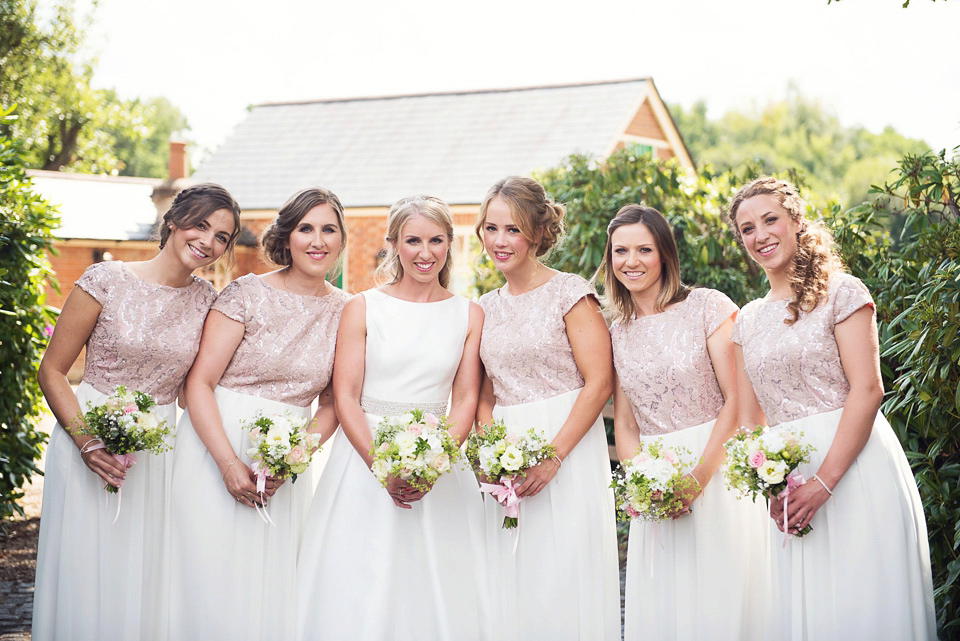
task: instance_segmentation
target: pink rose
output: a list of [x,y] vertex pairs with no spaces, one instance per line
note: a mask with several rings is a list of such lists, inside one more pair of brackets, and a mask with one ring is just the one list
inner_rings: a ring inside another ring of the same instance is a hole
[[430,413],[424,413],[423,420],[426,424],[432,428],[435,428],[439,424],[439,420],[434,414]]
[[134,403],[129,403],[123,407],[124,414],[129,414],[138,411],[138,406]]
[[661,457],[671,464],[676,464],[678,459],[675,451],[671,449],[667,448],[661,451]]
[[766,462],[766,456],[762,450],[757,450],[749,455],[748,459],[748,463],[754,468],[758,468]]
[[414,424],[409,427],[409,432],[415,435],[419,435],[422,433],[422,429],[419,424]]
[[304,462],[306,459],[306,448],[301,444],[293,447],[284,458],[285,462],[288,464],[293,465]]
[[642,451],[637,453],[637,454],[633,459],[634,462],[639,463],[647,461],[651,458],[648,453],[644,451]]

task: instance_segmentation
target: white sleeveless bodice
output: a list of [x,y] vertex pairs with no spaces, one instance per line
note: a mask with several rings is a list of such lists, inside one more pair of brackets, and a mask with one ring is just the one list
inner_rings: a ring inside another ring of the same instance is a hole
[[399,413],[416,407],[437,413],[445,413],[452,386],[462,355],[469,319],[469,300],[458,296],[441,301],[426,303],[411,302],[392,297],[377,289],[362,292],[366,303],[366,331],[365,370],[362,391],[362,405],[368,413],[384,415]]

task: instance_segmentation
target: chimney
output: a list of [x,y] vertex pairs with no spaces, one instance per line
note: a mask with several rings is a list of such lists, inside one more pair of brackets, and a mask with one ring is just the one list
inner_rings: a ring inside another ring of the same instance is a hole
[[187,177],[187,167],[186,142],[169,141],[168,181],[171,182]]

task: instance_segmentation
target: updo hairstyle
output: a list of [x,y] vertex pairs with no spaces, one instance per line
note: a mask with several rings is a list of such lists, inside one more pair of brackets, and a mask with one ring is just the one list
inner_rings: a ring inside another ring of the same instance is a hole
[[413,217],[419,215],[423,216],[443,229],[448,239],[448,248],[444,264],[439,273],[439,283],[444,288],[448,287],[451,278],[452,264],[452,252],[454,240],[454,231],[452,214],[448,205],[439,198],[425,195],[417,195],[399,200],[393,205],[388,215],[386,240],[389,244],[386,256],[377,268],[375,274],[376,285],[395,284],[402,279],[404,272],[397,249],[403,227]]
[[795,186],[787,181],[764,175],[741,188],[734,197],[729,208],[728,217],[736,237],[742,244],[743,240],[736,218],[739,207],[749,198],[762,195],[774,195],[780,204],[797,226],[797,249],[789,274],[791,288],[795,295],[787,307],[792,317],[784,320],[785,324],[791,325],[799,319],[800,311],[810,312],[827,297],[829,275],[844,269],[843,262],[834,250],[834,242],[830,233],[821,222],[808,220],[805,215],[806,205]]
[[226,245],[225,254],[232,258],[235,244],[241,233],[240,207],[226,189],[215,183],[202,183],[184,189],[178,193],[169,209],[163,216],[159,228],[159,248],[163,249],[174,228],[191,230],[216,211],[225,209],[233,215],[234,229]]
[[341,246],[337,261],[331,272],[334,276],[341,269],[343,252],[347,244],[347,235],[343,207],[337,196],[329,190],[317,186],[301,190],[288,199],[279,211],[277,217],[263,232],[260,240],[262,257],[277,266],[288,267],[293,263],[288,244],[291,233],[295,230],[307,213],[317,206],[329,204],[335,212],[341,239]]
[[488,191],[480,207],[479,219],[475,228],[476,235],[483,244],[483,229],[486,219],[487,208],[492,200],[498,197],[504,200],[510,208],[515,223],[523,235],[535,249],[535,257],[541,257],[552,249],[564,234],[565,207],[549,198],[541,184],[531,178],[520,176],[508,176],[495,183]]

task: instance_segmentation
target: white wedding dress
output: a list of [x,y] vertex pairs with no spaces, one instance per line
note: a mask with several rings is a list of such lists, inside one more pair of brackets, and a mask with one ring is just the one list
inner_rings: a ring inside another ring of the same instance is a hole
[[[397,507],[344,434],[339,430],[305,524],[298,565],[298,639],[320,639],[332,641],[393,640],[466,641],[489,638],[482,502],[475,475],[460,462],[439,479],[431,491],[408,510]],[[469,317],[469,301],[460,297],[425,304],[396,299],[376,289],[362,293],[366,302],[366,345],[362,403],[371,432],[385,415],[398,415],[415,408],[444,414],[462,355]]]

